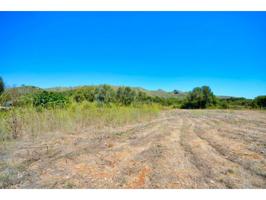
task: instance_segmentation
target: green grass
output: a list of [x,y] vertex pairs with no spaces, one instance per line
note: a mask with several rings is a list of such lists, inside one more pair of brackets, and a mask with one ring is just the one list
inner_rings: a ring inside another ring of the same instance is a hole
[[0,141],[5,141],[16,137],[27,136],[34,137],[40,134],[56,131],[74,132],[90,126],[93,126],[98,128],[105,127],[117,127],[128,124],[141,122],[147,120],[154,118],[158,114],[162,107],[156,104],[146,105],[125,106],[111,105],[106,105],[100,106],[95,103],[85,102],[79,104],[75,103],[70,104],[69,106],[65,108],[43,109],[39,110],[33,107],[21,107],[15,108],[9,111],[0,112]]

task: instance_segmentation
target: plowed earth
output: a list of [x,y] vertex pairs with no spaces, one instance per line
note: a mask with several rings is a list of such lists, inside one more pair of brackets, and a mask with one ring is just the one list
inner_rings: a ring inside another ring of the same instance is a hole
[[174,110],[170,111],[163,111],[160,116],[150,121],[118,128],[104,128],[98,129],[91,127],[87,129],[73,133],[48,133],[33,139],[18,141],[9,148],[2,148],[0,154],[0,187],[5,188],[266,188],[266,112],[254,111],[193,110]]

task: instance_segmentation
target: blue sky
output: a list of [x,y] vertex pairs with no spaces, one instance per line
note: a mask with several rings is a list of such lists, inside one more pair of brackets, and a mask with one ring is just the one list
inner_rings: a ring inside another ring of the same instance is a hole
[[266,94],[266,12],[0,12],[0,74],[8,86],[25,84],[43,87],[88,85],[104,83],[118,85],[140,86],[149,89],[163,89],[169,91],[176,89],[186,91],[191,90],[194,86],[209,85],[216,95],[223,95],[242,96],[252,98],[258,95]]

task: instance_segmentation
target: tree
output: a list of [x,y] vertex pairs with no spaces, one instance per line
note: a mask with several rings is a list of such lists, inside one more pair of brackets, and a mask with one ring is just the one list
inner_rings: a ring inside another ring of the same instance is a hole
[[176,90],[173,90],[174,95],[175,94],[179,94],[180,92],[179,91],[175,89]]
[[136,92],[129,87],[119,87],[117,91],[116,96],[118,102],[124,105],[130,105],[136,98]]
[[206,108],[213,105],[216,105],[217,101],[215,96],[211,90],[209,86],[202,86],[201,91],[202,89],[203,97],[203,103],[202,101],[203,108]]
[[211,89],[207,86],[203,86],[201,87],[197,87],[192,90],[192,92],[189,92],[189,93],[186,100],[185,101],[182,106],[182,108],[206,108],[211,106],[216,105],[216,98],[214,94],[212,93]]
[[0,79],[0,95],[4,92],[5,88],[4,82],[1,76]]
[[266,108],[266,96],[257,96],[254,100],[255,107],[264,108]]

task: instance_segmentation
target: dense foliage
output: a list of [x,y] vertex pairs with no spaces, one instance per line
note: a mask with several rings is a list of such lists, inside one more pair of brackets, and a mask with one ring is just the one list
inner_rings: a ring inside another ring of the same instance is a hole
[[229,97],[231,98],[219,99],[218,103],[218,107],[220,108],[227,109],[237,109],[250,108],[254,108],[253,100],[244,98]]
[[130,105],[136,98],[136,92],[129,87],[119,87],[116,93],[116,99],[120,104],[125,105]]
[[0,95],[3,93],[5,88],[3,79],[2,78],[1,76],[0,79]]
[[33,105],[37,107],[51,108],[58,107],[65,107],[68,102],[68,100],[63,94],[59,93],[44,91],[34,95],[33,101]]
[[266,96],[259,96],[255,98],[254,101],[254,107],[262,108],[266,108]]
[[91,86],[87,86],[76,88],[72,88],[61,90],[43,90],[43,89],[31,86],[25,86],[14,88],[10,88],[4,91],[4,82],[0,77],[0,90],[2,93],[0,96],[0,105],[9,107],[10,106],[27,106],[31,105],[35,107],[42,108],[64,107],[70,103],[95,102],[99,105],[109,105],[114,104],[124,106],[136,106],[144,104],[159,104],[159,105],[173,108],[196,109],[216,108],[221,109],[247,109],[258,108],[262,109],[266,108],[266,96],[257,96],[254,100],[250,99],[230,97],[216,97],[208,86],[196,87],[191,92],[181,94],[178,90],[174,90],[172,93],[177,96],[155,96],[143,91],[142,89],[127,87],[113,87],[109,85]]
[[198,109],[199,108],[206,108],[214,106],[216,106],[217,102],[216,98],[211,90],[208,86],[203,86],[201,87],[197,87],[192,90],[193,91],[189,93],[185,101],[182,106],[182,108]]
[[95,100],[95,87],[84,87],[77,89],[73,94],[72,91],[67,92],[69,93],[65,93],[69,96],[73,96],[73,98],[76,102],[80,103],[79,102],[87,101],[92,102]]
[[95,91],[95,99],[98,103],[103,104],[103,103],[108,104],[112,102],[114,102],[115,98],[115,93],[113,89],[108,85],[104,85],[97,87]]

